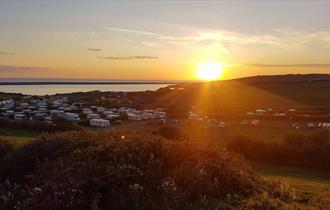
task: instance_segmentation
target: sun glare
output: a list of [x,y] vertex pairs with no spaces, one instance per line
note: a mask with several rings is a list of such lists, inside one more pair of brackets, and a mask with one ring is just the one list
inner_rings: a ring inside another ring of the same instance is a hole
[[219,62],[209,61],[207,62],[203,62],[198,65],[196,74],[198,78],[204,80],[209,81],[216,80],[220,79],[223,73],[224,68],[224,64],[223,64]]

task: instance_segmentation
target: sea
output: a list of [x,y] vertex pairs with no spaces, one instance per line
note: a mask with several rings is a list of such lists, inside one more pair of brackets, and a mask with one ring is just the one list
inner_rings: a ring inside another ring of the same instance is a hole
[[[11,93],[20,93],[28,95],[50,95],[58,93],[66,93],[81,92],[96,91],[94,90],[103,91],[117,91],[124,92],[145,91],[149,90],[154,91],[162,87],[165,87],[171,84],[175,84],[175,81],[161,81],[155,80],[151,81],[143,80],[93,80],[71,79],[35,79],[31,78],[27,79],[19,78],[0,78],[0,92]],[[47,82],[52,83],[57,82],[64,83],[66,84],[47,84]],[[73,84],[75,83],[94,83],[92,84]],[[39,83],[41,82],[45,84],[33,84],[35,83]],[[110,83],[108,84],[96,84],[98,83]],[[5,85],[2,83],[9,83]],[[32,84],[25,84],[30,83]]]

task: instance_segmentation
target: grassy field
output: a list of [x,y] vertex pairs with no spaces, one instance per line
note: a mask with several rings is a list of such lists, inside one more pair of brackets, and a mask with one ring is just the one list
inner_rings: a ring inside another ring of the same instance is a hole
[[251,163],[254,170],[266,180],[271,181],[279,181],[283,183],[286,183],[292,187],[296,191],[296,195],[304,200],[297,205],[306,209],[330,209],[330,172],[325,171],[321,171],[303,168],[295,167],[290,167],[274,165],[266,164],[255,163]]
[[242,126],[237,124],[230,124],[226,125],[226,128],[208,128],[204,125],[200,125],[193,123],[189,123],[188,121],[184,121],[181,127],[182,131],[187,135],[193,140],[204,145],[210,144],[218,146],[222,148],[226,147],[230,140],[235,137],[239,136],[243,136],[247,137],[252,140],[267,142],[276,142],[280,143],[287,135],[294,134],[311,134],[316,130],[309,130],[305,129],[297,130],[293,129],[290,122],[282,121],[260,121],[260,126]]
[[21,130],[11,129],[6,129],[0,128],[0,137],[6,139],[7,139],[11,142],[16,145],[24,144],[29,142],[38,137],[38,133],[30,131]]
[[[252,140],[267,142],[281,142],[287,135],[294,134],[312,134],[316,129],[304,129],[296,130],[291,127],[291,123],[286,121],[260,121],[260,126],[241,126],[239,121],[235,122],[230,122],[226,124],[226,128],[208,128],[205,123],[201,124],[195,123],[189,120],[182,120],[181,123],[180,130],[192,140],[199,144],[204,145],[208,145],[217,146],[221,148],[225,148],[232,138],[239,136],[243,136],[247,137]],[[126,122],[121,125],[116,125],[113,127],[124,129],[149,130],[150,131],[157,130],[160,126],[158,125],[158,121],[138,121],[134,122]],[[112,129],[113,125],[112,127],[108,129]]]
[[152,102],[145,105],[147,106],[160,107],[168,108],[170,110],[177,110],[178,113],[185,109],[191,109],[192,106],[196,106],[210,113],[225,112],[242,113],[259,108],[269,108],[285,110],[292,107],[299,108],[330,108],[330,96],[329,91],[330,85],[330,81],[310,81],[306,77],[306,81],[296,82],[290,82],[290,78],[286,82],[274,80],[267,82],[243,82],[239,80],[212,82],[214,83],[190,83],[164,88],[159,90],[149,97]]

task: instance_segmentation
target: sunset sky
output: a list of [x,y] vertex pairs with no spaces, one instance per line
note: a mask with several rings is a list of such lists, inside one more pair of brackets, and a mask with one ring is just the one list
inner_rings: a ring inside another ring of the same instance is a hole
[[224,79],[265,74],[312,73],[330,73],[330,1],[309,1],[253,2],[237,1],[233,2],[217,1],[203,2],[191,1],[113,1],[86,1],[56,2],[0,1],[0,77],[61,78],[147,80],[187,80],[196,79],[196,67],[200,62],[215,61],[224,64]]

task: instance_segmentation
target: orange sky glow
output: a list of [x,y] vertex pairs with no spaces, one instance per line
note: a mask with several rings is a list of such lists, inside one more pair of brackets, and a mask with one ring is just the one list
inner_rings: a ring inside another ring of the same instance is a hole
[[[0,27],[5,30],[0,30],[0,77],[29,78],[66,78],[89,79],[157,80],[191,80],[202,79],[196,75],[199,63],[208,61],[224,64],[220,79],[228,79],[255,75],[303,73],[330,73],[330,27],[328,23],[330,2],[304,2],[299,5],[289,2],[207,2],[138,2],[80,2],[16,2],[2,1],[0,5]],[[188,3],[190,10],[185,11]]]

